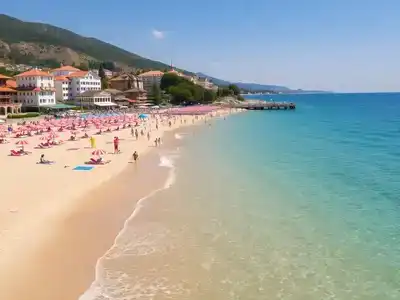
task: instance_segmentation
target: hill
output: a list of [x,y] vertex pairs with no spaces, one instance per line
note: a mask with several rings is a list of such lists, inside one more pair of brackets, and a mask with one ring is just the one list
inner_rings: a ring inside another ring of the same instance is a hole
[[0,59],[4,60],[8,60],[15,63],[52,65],[61,63],[78,65],[91,61],[107,61],[114,62],[118,65],[144,69],[148,68],[155,69],[163,69],[168,68],[168,65],[142,57],[113,45],[94,38],[81,36],[71,31],[47,24],[31,22],[26,22],[0,13]]
[[230,84],[234,84],[236,85],[241,89],[249,91],[256,91],[260,92],[264,91],[285,92],[291,91],[291,89],[283,86],[269,85],[251,83],[235,82],[231,82],[212,77],[207,75],[203,73],[197,73],[198,76],[205,77],[209,79],[214,83],[221,86],[226,86]]

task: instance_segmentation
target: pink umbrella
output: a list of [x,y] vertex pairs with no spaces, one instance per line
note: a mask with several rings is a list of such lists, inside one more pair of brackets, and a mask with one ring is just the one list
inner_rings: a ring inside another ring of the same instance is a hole
[[17,145],[23,146],[28,144],[28,141],[26,140],[20,140],[15,143]]
[[106,154],[107,152],[101,149],[97,149],[93,151],[92,154],[93,155],[98,156]]
[[22,150],[24,150],[24,145],[27,145],[28,143],[28,141],[24,140],[20,140],[18,141],[14,144],[21,146]]

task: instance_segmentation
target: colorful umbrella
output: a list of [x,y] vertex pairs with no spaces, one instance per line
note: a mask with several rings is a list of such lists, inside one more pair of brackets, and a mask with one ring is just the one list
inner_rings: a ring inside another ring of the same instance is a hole
[[20,140],[18,141],[14,144],[19,145],[23,146],[28,144],[28,141],[26,140]]
[[101,149],[97,149],[93,151],[92,154],[92,155],[99,156],[106,154],[107,152]]

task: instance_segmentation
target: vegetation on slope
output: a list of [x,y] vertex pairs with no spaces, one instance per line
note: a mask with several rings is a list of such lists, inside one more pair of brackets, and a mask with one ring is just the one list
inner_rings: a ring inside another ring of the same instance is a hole
[[[129,66],[137,68],[166,69],[168,65],[155,61],[150,60],[129,52],[118,47],[94,38],[84,37],[68,30],[42,23],[26,22],[20,20],[0,13],[0,40],[9,44],[22,42],[59,46],[69,48],[79,53],[83,53],[100,61],[114,61]],[[13,53],[13,57],[19,54]]]
[[203,103],[201,104],[212,103],[216,98],[216,94],[212,91],[203,88],[184,78],[172,73],[167,73],[162,76],[160,86],[161,90],[165,92],[171,96],[171,103],[178,105],[185,105],[197,103]]

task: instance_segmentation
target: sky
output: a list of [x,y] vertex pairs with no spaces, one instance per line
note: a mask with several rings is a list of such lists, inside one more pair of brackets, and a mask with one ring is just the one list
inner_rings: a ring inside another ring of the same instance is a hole
[[204,0],[200,1],[170,0],[135,1],[131,0],[107,1],[102,0],[92,1],[71,0],[65,1],[29,0],[12,0],[1,6],[0,12],[23,20],[42,22],[68,29],[82,35],[98,38],[150,59],[158,60],[192,72],[201,72],[211,76],[230,81],[280,85],[295,88],[344,92],[365,92],[400,91],[400,17],[400,0],[394,0],[239,0]]

